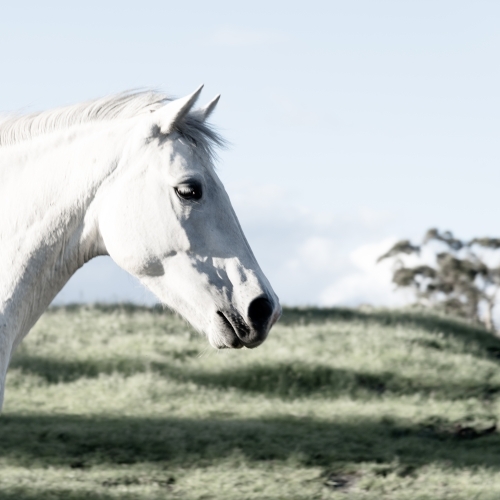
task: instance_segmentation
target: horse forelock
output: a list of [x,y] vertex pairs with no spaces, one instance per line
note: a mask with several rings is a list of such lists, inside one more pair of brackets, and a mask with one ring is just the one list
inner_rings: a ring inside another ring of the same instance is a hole
[[[21,143],[54,131],[66,129],[73,126],[96,122],[101,122],[131,118],[144,114],[153,112],[172,100],[172,98],[163,93],[154,91],[130,91],[66,107],[59,108],[26,115],[17,115],[4,117],[0,122],[0,147]],[[191,142],[196,147],[200,149],[211,158],[214,156],[215,147],[224,145],[224,140],[209,124],[202,121],[192,114],[188,114],[183,120],[176,124],[176,131]]]

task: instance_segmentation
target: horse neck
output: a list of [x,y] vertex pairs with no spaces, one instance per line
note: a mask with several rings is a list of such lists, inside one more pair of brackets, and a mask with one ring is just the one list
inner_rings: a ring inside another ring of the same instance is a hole
[[0,246],[2,253],[0,265],[0,325],[4,325],[4,332],[0,331],[0,337],[8,338],[12,348],[20,342],[76,270],[91,258],[104,252],[99,238],[96,201],[99,190],[111,176],[117,164],[120,150],[123,145],[118,143],[116,132],[109,126],[90,124],[77,128],[73,131],[63,131],[12,146],[0,148]]

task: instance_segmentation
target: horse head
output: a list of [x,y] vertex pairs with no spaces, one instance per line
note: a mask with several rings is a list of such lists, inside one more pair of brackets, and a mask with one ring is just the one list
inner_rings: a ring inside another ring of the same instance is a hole
[[253,348],[262,343],[281,314],[278,298],[259,266],[244,235],[227,194],[214,169],[212,147],[222,141],[206,121],[218,102],[218,96],[204,108],[192,109],[201,91],[201,87],[188,97],[171,101],[134,119],[128,131],[126,146],[121,154],[114,176],[104,191],[98,217],[100,235],[106,252],[124,269],[136,277],[165,304],[185,317],[195,328],[204,333],[215,348]]

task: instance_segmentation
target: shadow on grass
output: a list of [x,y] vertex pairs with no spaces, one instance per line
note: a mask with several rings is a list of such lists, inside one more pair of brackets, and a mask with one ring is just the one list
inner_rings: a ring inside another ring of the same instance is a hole
[[249,462],[284,461],[292,460],[304,466],[330,467],[334,465],[366,462],[390,465],[396,461],[400,464],[418,467],[428,464],[442,462],[456,468],[478,466],[500,470],[500,436],[496,433],[476,439],[463,440],[435,425],[421,425],[411,426],[389,420],[374,421],[369,419],[354,418],[347,422],[330,423],[309,418],[228,419],[208,418],[202,420],[171,418],[109,418],[99,417],[3,415],[0,419],[0,461],[6,464],[24,466],[61,466],[71,468],[83,468],[101,464],[127,464],[161,462],[170,467],[204,467],[236,455]]
[[[152,365],[140,358],[124,358],[75,360],[64,360],[41,356],[19,353],[14,356],[10,364],[10,369],[20,369],[23,373],[40,376],[47,382],[51,384],[72,382],[82,378],[95,378],[102,374],[107,374],[118,373],[124,376],[130,376],[139,373],[143,373],[151,370]],[[166,370],[169,365],[165,363],[160,364]]]
[[[61,489],[54,490],[52,489],[44,489],[41,491],[28,491],[24,488],[16,488],[6,492],[0,488],[1,500],[37,500],[44,499],[57,500],[61,499],[68,500],[116,500],[117,496],[113,494],[108,495],[91,491],[76,491]],[[127,494],[125,493],[120,496],[121,499],[126,500],[136,500],[138,495]]]
[[430,380],[404,377],[389,371],[374,373],[333,368],[319,365],[311,366],[295,363],[291,364],[283,363],[279,365],[268,366],[260,365],[231,370],[227,370],[211,373],[203,372],[182,374],[177,378],[192,381],[201,386],[227,389],[232,388],[252,393],[259,393],[274,397],[291,398],[317,396],[324,398],[337,398],[343,396],[364,400],[373,396],[390,395],[398,396],[418,394],[424,396],[431,396],[436,399],[455,400],[474,398],[488,400],[500,392],[500,385],[486,381],[468,381],[464,383],[456,383],[452,381]]
[[122,302],[120,303],[100,303],[88,304],[72,303],[64,305],[52,305],[46,310],[45,314],[58,313],[62,311],[69,313],[77,313],[83,310],[93,310],[104,313],[120,313],[132,315],[138,313],[150,313],[156,315],[179,317],[174,312],[160,304],[149,306],[140,305],[128,302]]
[[94,378],[102,374],[118,373],[126,377],[139,373],[152,372],[177,382],[193,382],[199,386],[216,389],[234,389],[248,393],[263,394],[269,397],[292,398],[315,396],[326,398],[337,398],[343,396],[348,396],[354,399],[363,399],[385,395],[414,395],[431,396],[438,399],[455,400],[474,398],[488,400],[500,392],[500,384],[484,381],[471,380],[461,383],[440,379],[410,378],[388,371],[377,373],[340,369],[323,365],[311,365],[297,362],[268,365],[256,365],[246,366],[236,369],[212,371],[201,371],[195,368],[167,362],[148,362],[138,358],[124,358],[85,360],[60,360],[23,354],[14,358],[10,367],[19,369],[24,373],[40,376],[49,384],[72,382],[82,378]]

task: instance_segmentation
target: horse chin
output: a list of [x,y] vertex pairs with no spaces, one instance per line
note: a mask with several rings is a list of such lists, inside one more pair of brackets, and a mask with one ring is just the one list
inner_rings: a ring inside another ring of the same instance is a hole
[[235,325],[239,324],[233,321],[229,321],[226,315],[219,310],[216,314],[216,320],[212,327],[212,331],[207,335],[210,343],[213,347],[219,350],[222,349],[240,349],[244,347],[246,348],[253,349],[263,343],[264,339],[251,342],[246,342],[242,340],[235,330]]
[[231,331],[227,328],[219,328],[221,327],[215,329],[207,335],[209,342],[214,348],[218,350],[225,349],[240,349],[244,347],[244,343],[238,338],[234,331]]
[[226,338],[221,338],[221,336],[217,336],[217,338],[209,337],[209,341],[212,346],[213,347],[218,350],[227,349],[240,349],[244,347],[244,344],[237,338],[230,339]]
[[212,346],[213,347],[218,350],[227,349],[241,349],[244,347],[248,349],[252,349],[257,347],[262,344],[263,341],[261,341],[250,344],[243,343],[239,338],[235,337],[231,339],[226,337],[222,338],[219,334],[215,339],[209,335],[209,341]]

